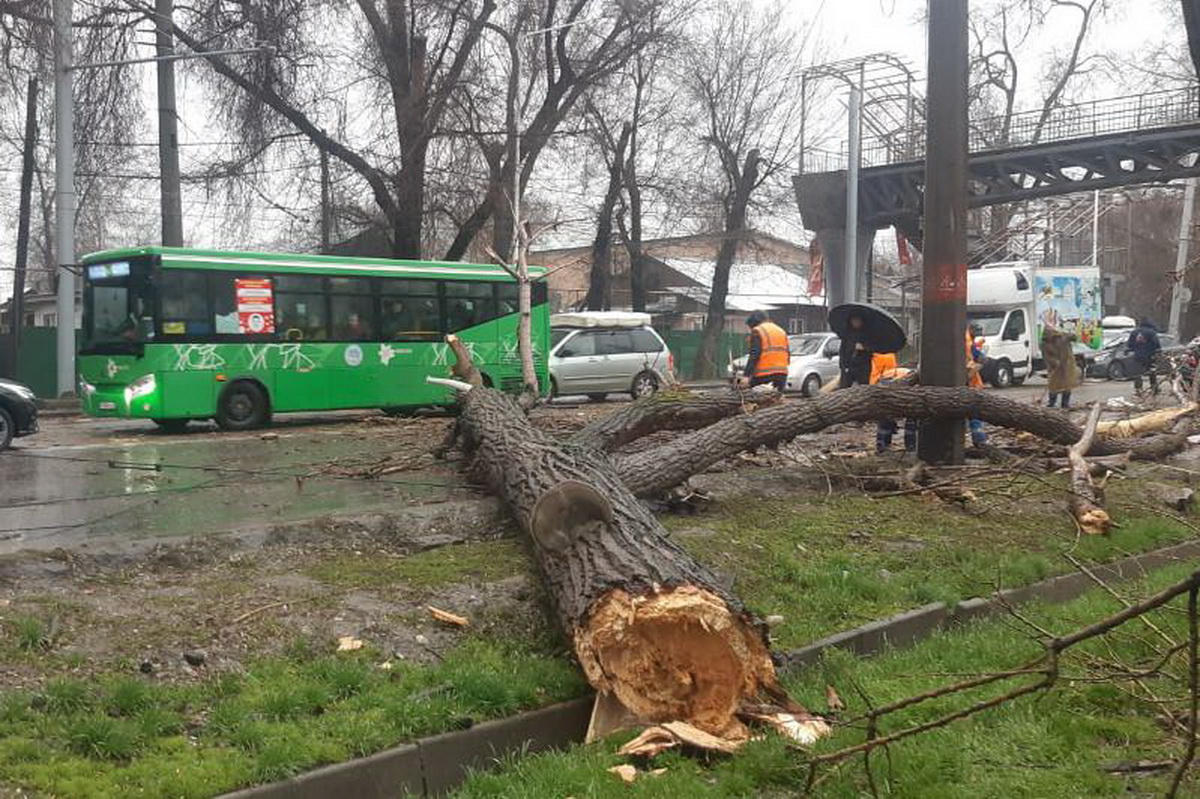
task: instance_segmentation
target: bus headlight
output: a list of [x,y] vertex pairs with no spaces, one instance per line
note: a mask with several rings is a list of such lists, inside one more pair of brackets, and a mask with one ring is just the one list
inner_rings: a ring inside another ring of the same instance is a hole
[[127,406],[133,400],[153,393],[156,389],[156,380],[154,374],[149,374],[138,378],[133,381],[126,387],[124,393]]

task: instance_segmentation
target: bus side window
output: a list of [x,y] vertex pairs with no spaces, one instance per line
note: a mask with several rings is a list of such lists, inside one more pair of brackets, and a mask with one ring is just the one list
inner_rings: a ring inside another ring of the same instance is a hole
[[381,338],[386,341],[427,341],[440,339],[443,329],[437,283],[433,281],[398,279],[381,280]]
[[212,306],[214,331],[218,334],[238,334],[240,330],[236,306],[235,289],[235,278],[234,274],[217,272],[209,274],[209,287]]
[[474,283],[470,282],[449,281],[445,282],[447,322],[448,330],[454,332],[496,318],[496,302],[491,283],[482,282]]
[[[288,340],[323,341],[328,339],[328,322],[326,314],[325,294],[306,294],[277,292],[275,296],[276,313],[279,318],[276,324],[277,330],[287,331]],[[292,329],[300,332],[299,337],[291,333]]]
[[163,334],[170,335],[203,336],[214,332],[208,309],[207,275],[201,271],[163,270],[160,284]]
[[504,316],[518,312],[518,286],[514,283],[497,283],[496,287],[497,311],[499,316]]

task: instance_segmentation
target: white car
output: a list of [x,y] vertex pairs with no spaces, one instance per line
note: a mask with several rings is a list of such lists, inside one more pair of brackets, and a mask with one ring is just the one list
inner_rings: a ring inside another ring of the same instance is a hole
[[604,399],[609,393],[628,393],[635,399],[651,395],[660,388],[673,382],[673,356],[664,341],[650,325],[650,314],[615,312],[579,312],[551,315],[552,334],[549,361],[552,395],[557,396],[583,394],[594,400]]
[[[799,392],[807,397],[815,396],[824,384],[838,379],[840,374],[838,358],[840,343],[839,337],[833,332],[823,332],[788,336],[790,356],[787,389]],[[730,379],[734,378],[744,370],[748,358],[744,356],[733,362],[729,371]]]

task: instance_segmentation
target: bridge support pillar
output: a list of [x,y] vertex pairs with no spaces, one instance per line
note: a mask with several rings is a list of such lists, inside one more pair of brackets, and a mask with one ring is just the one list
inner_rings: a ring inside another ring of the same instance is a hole
[[850,301],[865,301],[867,294],[867,270],[875,233],[874,228],[860,226],[857,233],[856,262],[852,270],[846,263],[846,171],[801,174],[795,177],[793,183],[798,205],[805,228],[816,231],[824,257],[827,306],[832,307]]
[[849,301],[865,301],[867,296],[867,274],[875,233],[873,229],[860,227],[857,232],[856,263],[853,267],[846,263],[846,231],[841,226],[817,229],[817,237],[824,257],[826,305],[831,308]]

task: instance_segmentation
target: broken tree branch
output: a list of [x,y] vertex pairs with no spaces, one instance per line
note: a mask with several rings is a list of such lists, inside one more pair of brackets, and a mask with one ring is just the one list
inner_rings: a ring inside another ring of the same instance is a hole
[[1071,466],[1069,508],[1084,533],[1092,535],[1106,534],[1111,530],[1112,520],[1103,506],[1103,490],[1092,481],[1089,465],[1084,455],[1091,448],[1096,434],[1101,408],[1100,404],[1096,403],[1091,408],[1086,425],[1078,441],[1068,448],[1068,460]]
[[[638,496],[655,496],[738,452],[789,441],[799,435],[817,432],[835,424],[901,418],[978,418],[995,425],[1026,431],[1052,442],[1067,445],[1076,443],[1083,432],[1065,412],[1022,404],[990,392],[954,387],[875,386],[858,386],[814,398],[790,401],[752,413],[731,417],[657,447],[619,458],[617,465],[626,485]],[[1167,433],[1146,438],[1128,439],[1096,439],[1088,453],[1102,456],[1128,451],[1133,459],[1158,459],[1183,447],[1187,440],[1184,434]]]
[[692,392],[685,390],[665,390],[626,405],[619,410],[591,422],[570,437],[570,443],[607,452],[615,450],[647,435],[666,430],[692,430],[705,427],[730,416],[749,412],[781,402],[783,397],[770,386],[760,386],[748,391],[732,390],[720,390],[707,392]]

